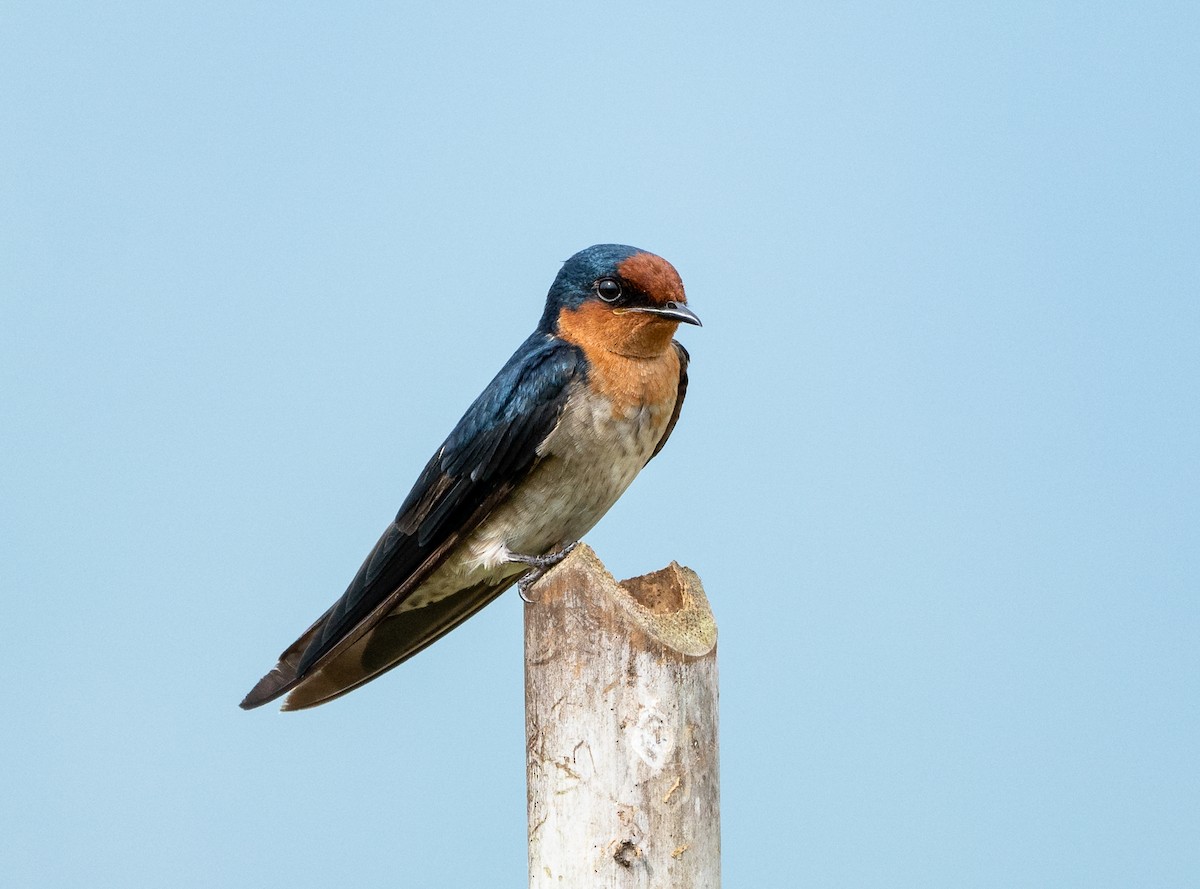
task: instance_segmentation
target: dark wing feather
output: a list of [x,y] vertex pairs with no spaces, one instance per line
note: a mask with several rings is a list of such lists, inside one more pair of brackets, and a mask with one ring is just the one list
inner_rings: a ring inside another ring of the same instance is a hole
[[294,687],[307,674],[359,638],[403,601],[429,574],[458,540],[471,531],[528,472],[536,461],[536,448],[555,427],[573,382],[584,375],[582,353],[575,346],[537,332],[522,345],[472,405],[427,465],[400,509],[394,522],[387,528],[340,599],[281,656],[278,665],[259,682],[242,703],[243,708],[258,707]]
[[339,697],[372,680],[416,654],[498,597],[514,580],[508,579],[491,584],[480,584],[420,608],[387,615],[375,623],[348,651],[305,676],[287,697],[282,709],[289,711],[310,708]]
[[662,436],[650,458],[652,460],[662,449],[672,432],[678,420],[688,387],[688,378],[687,371],[690,360],[690,356],[684,346],[677,341],[671,341],[679,356],[680,373],[677,395],[672,415]]

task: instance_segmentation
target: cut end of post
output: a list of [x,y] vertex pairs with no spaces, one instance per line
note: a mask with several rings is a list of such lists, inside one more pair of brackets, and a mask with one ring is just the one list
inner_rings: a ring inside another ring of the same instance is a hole
[[637,626],[664,645],[686,656],[699,657],[709,653],[718,641],[716,624],[698,574],[674,561],[665,568],[619,582],[615,580],[592,549],[585,544],[579,544],[568,557],[548,572],[534,587],[535,595],[553,596],[558,591],[586,580],[605,591]]
[[647,574],[621,581],[618,585],[639,604],[653,614],[662,615],[678,612],[686,606],[682,569],[675,561],[670,566]]

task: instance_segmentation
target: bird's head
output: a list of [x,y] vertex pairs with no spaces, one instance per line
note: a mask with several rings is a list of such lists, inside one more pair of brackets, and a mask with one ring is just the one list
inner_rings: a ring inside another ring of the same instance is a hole
[[653,357],[667,349],[680,322],[700,325],[700,320],[687,306],[683,284],[672,264],[657,255],[626,245],[603,244],[590,247],[577,253],[565,262],[548,293],[541,329],[574,342],[632,357]]

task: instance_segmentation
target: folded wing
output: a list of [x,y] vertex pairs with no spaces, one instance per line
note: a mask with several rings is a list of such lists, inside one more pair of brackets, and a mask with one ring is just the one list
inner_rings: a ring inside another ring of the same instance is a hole
[[[472,405],[425,468],[400,509],[338,601],[281,655],[278,663],[248,694],[240,706],[250,710],[292,690],[317,670],[324,674],[311,692],[289,699],[287,709],[311,706],[343,693],[411,656],[466,619],[498,595],[510,582],[464,590],[437,603],[390,616],[411,595],[463,537],[470,533],[537,463],[537,447],[555,427],[572,387],[584,378],[582,355],[576,347],[542,333],[529,338]],[[357,646],[361,667],[347,670],[333,663],[352,646]],[[376,662],[386,648],[387,662]]]

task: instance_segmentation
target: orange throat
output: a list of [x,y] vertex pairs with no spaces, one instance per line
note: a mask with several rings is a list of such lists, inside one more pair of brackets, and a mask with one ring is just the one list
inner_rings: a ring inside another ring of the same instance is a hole
[[573,310],[563,310],[559,315],[558,335],[565,340],[579,346],[591,360],[602,351],[633,359],[651,359],[659,357],[668,352],[673,337],[679,326],[677,322],[650,314],[638,312],[622,312],[599,303],[589,302]]
[[594,391],[610,401],[614,417],[641,406],[669,410],[677,397],[680,369],[680,356],[672,345],[672,337],[678,326],[677,322],[642,313],[615,314],[607,305],[585,303],[579,310],[565,310],[560,314],[558,336],[583,350],[589,365],[589,380]]

